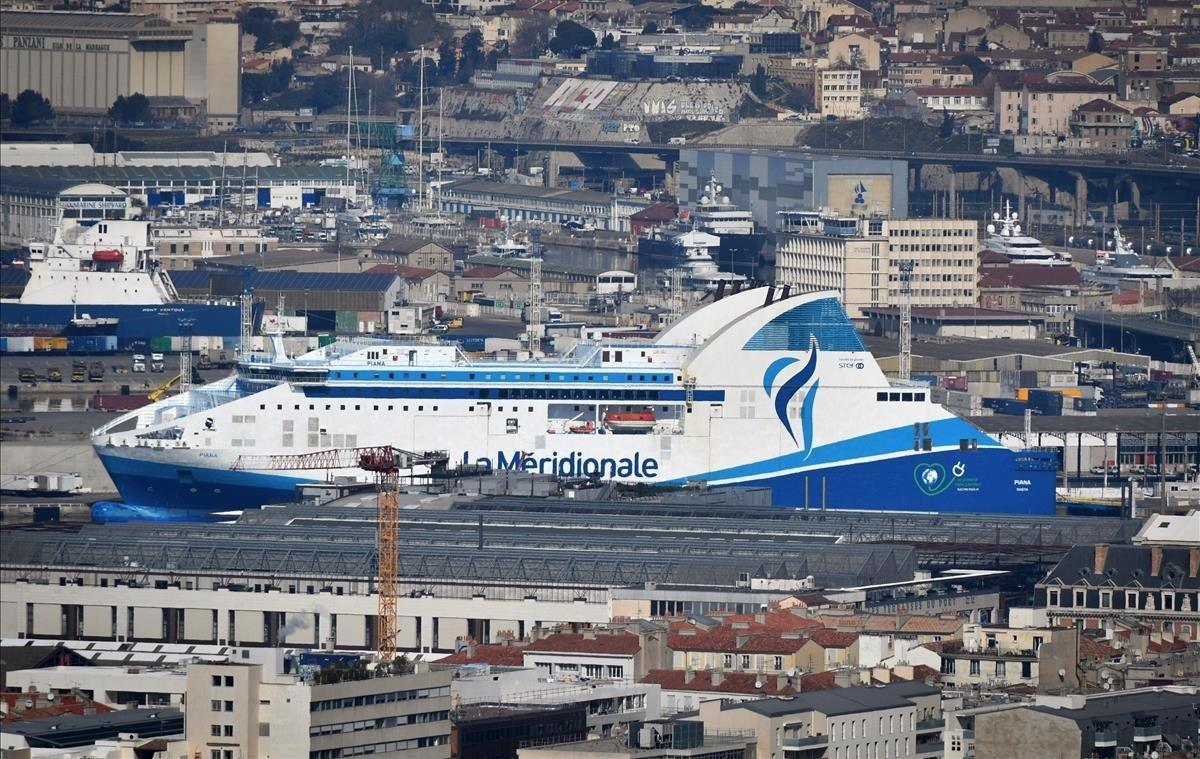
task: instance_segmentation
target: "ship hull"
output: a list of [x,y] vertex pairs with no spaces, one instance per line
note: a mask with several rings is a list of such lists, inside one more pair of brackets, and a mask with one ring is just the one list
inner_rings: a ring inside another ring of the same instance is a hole
[[[826,462],[794,469],[787,458],[769,459],[729,469],[682,477],[667,473],[619,478],[629,482],[676,487],[701,481],[720,486],[771,488],[775,506],[790,508],[827,508],[896,511],[1035,514],[1053,514],[1056,459],[1052,453],[1015,453],[1002,447],[971,451],[877,452],[865,459],[836,459],[834,451],[814,451],[815,458]],[[280,473],[250,472],[205,464],[197,453],[110,449],[98,449],[98,455],[125,502],[159,518],[201,517],[232,509],[254,509],[268,503],[292,502],[297,485],[325,481],[329,472],[312,470]],[[567,470],[586,461],[582,456],[568,464],[565,457],[556,459],[549,467],[531,468],[526,459],[508,458],[499,450],[484,459],[494,470],[579,475]],[[937,489],[921,486],[921,474],[932,469],[947,474]],[[451,462],[474,464],[481,460],[473,453],[450,451]],[[635,455],[632,465],[636,476],[639,461]],[[650,455],[641,460],[644,473]]]
[[106,329],[105,333],[125,339],[143,339],[184,334],[185,326],[180,324],[183,319],[191,320],[190,334],[200,336],[217,336],[232,337],[240,334],[240,308],[235,305],[179,303],[156,305],[47,305],[4,302],[1,330],[6,334],[34,333],[41,334],[67,334],[71,332],[71,320],[84,314],[97,319],[114,318],[118,320],[115,329]]
[[[721,243],[715,255],[715,262],[720,270],[740,274],[755,279],[761,279],[768,264],[764,255],[766,236],[758,233],[751,234],[719,236]],[[684,261],[678,246],[671,239],[649,238],[639,238],[638,243],[637,255],[642,266],[653,268],[668,268],[678,266]]]

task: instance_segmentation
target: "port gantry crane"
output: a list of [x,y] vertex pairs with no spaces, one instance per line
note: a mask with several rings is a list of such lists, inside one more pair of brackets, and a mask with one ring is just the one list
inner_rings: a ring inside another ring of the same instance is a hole
[[324,470],[329,474],[336,470],[359,469],[374,474],[377,494],[377,538],[376,542],[378,615],[376,635],[378,656],[381,662],[391,662],[397,654],[399,577],[398,541],[399,537],[399,496],[400,473],[403,469],[410,472],[416,467],[429,467],[431,472],[446,466],[448,455],[443,451],[414,453],[389,446],[335,449],[299,454],[277,455],[244,455],[235,460],[230,469],[264,471],[309,470]]

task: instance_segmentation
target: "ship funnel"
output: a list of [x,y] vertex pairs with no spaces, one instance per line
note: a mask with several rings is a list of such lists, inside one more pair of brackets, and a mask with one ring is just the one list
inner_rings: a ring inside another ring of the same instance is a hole
[[773,285],[769,285],[767,291],[766,296],[763,305],[764,307],[769,305],[773,302],[775,289]]

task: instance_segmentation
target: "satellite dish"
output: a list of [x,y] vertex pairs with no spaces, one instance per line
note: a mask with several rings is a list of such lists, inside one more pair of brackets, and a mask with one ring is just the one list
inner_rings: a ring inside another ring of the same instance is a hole
[[1020,234],[1021,232],[1021,228],[1020,224],[1015,224],[1013,228],[1015,234]]
[[1001,215],[997,212],[993,212],[992,217],[993,220],[999,220]]
[[731,201],[729,196],[722,196],[721,200],[722,204],[728,205],[732,202]]
[[1086,244],[1090,247],[1094,245],[1094,238],[1089,238]]
[[54,701],[57,695],[53,692],[47,692],[49,693],[45,694],[45,699],[48,701]]
[[988,224],[986,228],[987,233],[990,234],[995,234],[995,225],[991,224]]
[[1190,247],[1188,247],[1185,252],[1188,255],[1192,255],[1194,251],[1194,248]]
[[1010,216],[1010,219],[1014,220],[1014,221],[1018,219],[1019,217],[1017,212],[1012,212]]
[[1068,245],[1069,244],[1073,245],[1075,241],[1075,236],[1071,236],[1067,238]]
[[760,677],[760,679],[756,679],[754,688],[755,687],[757,689],[761,689],[763,686],[763,682]]
[[1172,246],[1167,246],[1165,250],[1168,255],[1172,254],[1173,250]]

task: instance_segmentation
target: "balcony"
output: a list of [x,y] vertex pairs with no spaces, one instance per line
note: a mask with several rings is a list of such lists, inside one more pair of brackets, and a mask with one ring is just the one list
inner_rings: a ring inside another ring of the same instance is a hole
[[1134,726],[1134,742],[1156,742],[1161,740],[1161,728],[1158,726],[1142,726],[1144,727]]
[[945,719],[930,719],[926,720],[918,721],[915,726],[918,733],[940,730],[945,726]]
[[807,749],[822,746],[827,746],[830,740],[828,735],[819,734],[814,736],[804,737],[784,738],[782,742],[782,746],[785,750],[790,749]]
[[1095,733],[1093,741],[1094,746],[1098,748],[1113,747],[1117,746],[1117,736],[1115,732],[1109,731],[1099,731]]
[[936,759],[943,756],[945,749],[945,744],[941,742],[934,743],[916,744],[913,756],[926,759]]

